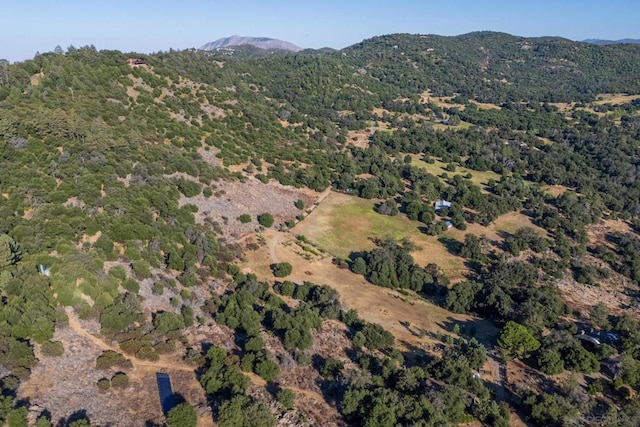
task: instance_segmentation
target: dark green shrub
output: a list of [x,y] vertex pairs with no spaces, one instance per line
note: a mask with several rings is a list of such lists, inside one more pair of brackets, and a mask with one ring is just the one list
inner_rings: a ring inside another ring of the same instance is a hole
[[264,379],[265,381],[270,382],[274,380],[277,376],[279,372],[279,367],[277,363],[269,359],[256,363],[255,369],[255,373]]
[[164,287],[162,283],[161,282],[157,282],[153,284],[152,289],[152,294],[157,295],[162,295],[164,291]]
[[135,294],[138,294],[140,288],[139,283],[135,280],[131,278],[127,278],[122,284],[123,287],[127,290]]
[[271,266],[270,267],[275,277],[285,277],[291,274],[292,272],[292,266],[290,263],[286,262],[280,262],[282,263],[277,263],[271,264]]
[[282,295],[290,297],[294,295],[293,294],[295,289],[295,284],[288,280],[278,284],[274,287],[276,291]]
[[274,222],[274,217],[269,213],[264,213],[258,216],[258,220],[259,224],[266,228],[269,228],[273,226]]
[[179,191],[187,197],[193,197],[201,193],[201,185],[197,183],[183,179],[179,179],[175,181]]
[[126,270],[121,266],[115,266],[110,269],[108,275],[121,281],[122,281],[126,279]]
[[97,381],[97,386],[99,390],[104,391],[108,390],[111,386],[111,382],[110,380],[106,378],[103,378]]
[[296,395],[292,390],[288,389],[282,389],[278,391],[276,397],[277,401],[287,409],[291,409],[294,404]]
[[128,387],[129,383],[129,379],[127,375],[123,372],[119,372],[114,375],[111,379],[111,386],[114,387],[120,388],[124,388]]
[[51,357],[58,357],[64,355],[64,347],[62,342],[58,341],[47,341],[42,345],[41,350],[43,355]]
[[123,366],[126,364],[127,360],[123,355],[114,351],[110,350],[106,350],[97,358],[96,363],[96,369],[105,370],[115,366]]
[[190,405],[186,403],[181,403],[170,410],[167,416],[167,422],[166,420],[167,427],[196,427],[197,423],[197,413],[195,409]]

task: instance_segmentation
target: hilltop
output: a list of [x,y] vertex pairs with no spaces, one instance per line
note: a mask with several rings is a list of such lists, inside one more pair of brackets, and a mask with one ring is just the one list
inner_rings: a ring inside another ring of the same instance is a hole
[[198,49],[210,51],[212,50],[234,46],[250,45],[265,50],[271,50],[275,49],[296,52],[304,49],[289,42],[266,37],[249,37],[234,35],[229,37],[217,39],[216,41],[206,43]]
[[127,425],[143,420],[151,425],[165,423],[155,387],[155,372],[169,373],[182,405],[176,413],[204,425],[232,426],[260,419],[264,425],[363,425],[383,420],[390,425],[480,423],[484,425],[551,424],[562,416],[571,421],[598,416],[624,417],[636,410],[632,397],[640,388],[640,330],[636,297],[640,289],[640,152],[640,45],[597,46],[558,38],[525,38],[483,31],[455,37],[397,34],[371,38],[339,51],[306,49],[295,54],[254,55],[248,46],[245,55],[228,55],[227,48],[162,52],[151,55],[81,48],[41,55],[0,69],[0,293],[0,356],[4,409],[0,418],[61,425],[76,422]]

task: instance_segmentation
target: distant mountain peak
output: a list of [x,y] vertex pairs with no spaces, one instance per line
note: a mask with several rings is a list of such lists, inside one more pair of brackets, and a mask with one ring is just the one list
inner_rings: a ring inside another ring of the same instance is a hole
[[601,45],[622,44],[640,44],[640,39],[634,39],[627,38],[623,39],[616,40],[594,39],[587,39],[583,40],[583,42],[593,44]]
[[207,50],[207,51],[234,46],[250,45],[265,50],[277,49],[295,52],[303,50],[304,49],[291,43],[281,40],[265,37],[249,37],[234,35],[229,37],[223,38],[207,43],[200,47],[200,50]]

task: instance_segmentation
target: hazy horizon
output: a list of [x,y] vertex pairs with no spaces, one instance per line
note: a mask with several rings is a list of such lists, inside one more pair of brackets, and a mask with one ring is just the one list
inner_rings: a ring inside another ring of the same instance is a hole
[[404,0],[393,5],[379,0],[342,2],[332,0],[311,4],[286,0],[267,3],[254,0],[213,5],[206,1],[190,0],[179,2],[143,0],[131,3],[120,0],[97,4],[73,0],[61,5],[39,0],[4,5],[0,23],[0,37],[11,42],[0,45],[0,57],[14,62],[32,58],[36,52],[52,52],[57,45],[63,47],[93,45],[99,49],[112,49],[144,53],[197,47],[217,39],[234,35],[277,38],[307,48],[329,47],[339,49],[373,36],[394,33],[433,34],[449,36],[478,31],[497,31],[525,37],[556,36],[573,40],[596,39],[614,40],[640,37],[636,19],[640,14],[640,3],[629,0],[613,0],[606,3],[594,0],[541,1],[517,3],[503,0],[493,0],[482,2],[459,0],[454,8],[441,1],[419,0]]

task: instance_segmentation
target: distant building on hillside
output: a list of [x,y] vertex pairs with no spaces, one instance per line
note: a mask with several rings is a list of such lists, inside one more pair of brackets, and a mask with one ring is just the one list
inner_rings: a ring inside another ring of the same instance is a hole
[[139,58],[128,58],[127,61],[129,65],[133,67],[136,66],[144,64],[144,60],[143,60]]
[[434,208],[436,211],[442,209],[451,207],[452,203],[443,199],[441,200],[439,200],[435,201],[434,206]]

